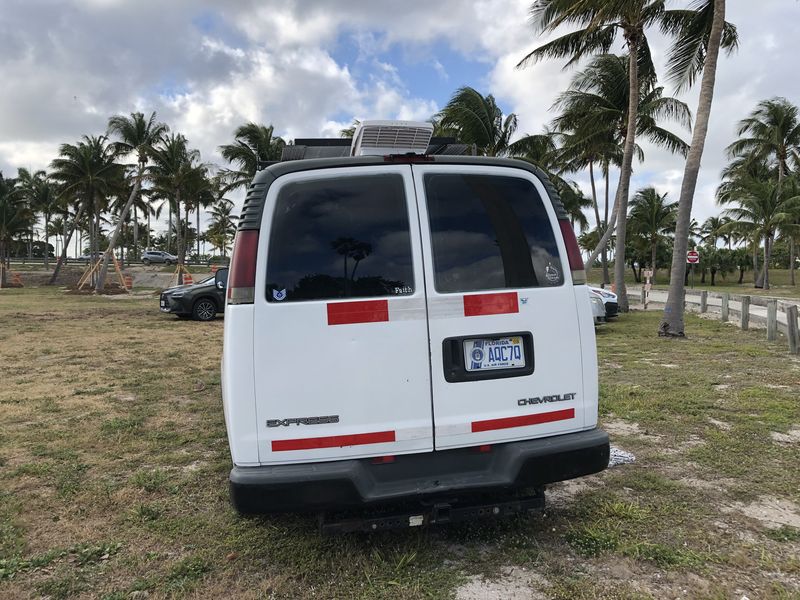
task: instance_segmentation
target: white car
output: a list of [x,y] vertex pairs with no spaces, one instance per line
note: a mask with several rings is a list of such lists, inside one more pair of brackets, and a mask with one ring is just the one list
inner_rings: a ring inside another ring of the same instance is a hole
[[[543,506],[544,485],[602,471],[610,459],[608,435],[597,427],[598,377],[594,328],[579,246],[556,191],[540,170],[526,161],[429,153],[430,123],[363,123],[341,158],[303,159],[306,145],[315,157],[338,146],[304,139],[290,149],[293,158],[259,170],[250,186],[239,222],[228,284],[222,365],[222,396],[233,467],[230,473],[231,502],[239,512],[322,511],[423,500],[418,512],[364,520],[357,526],[368,530],[509,514]],[[534,488],[533,496],[509,498],[507,491]],[[492,491],[498,498],[487,506],[478,494]]]
[[589,298],[591,306],[593,318],[596,325],[606,322],[606,309],[602,299],[598,295],[590,294]]
[[618,298],[615,293],[605,289],[589,286],[590,294],[600,298],[604,305],[605,309],[605,318],[608,319],[618,316]]

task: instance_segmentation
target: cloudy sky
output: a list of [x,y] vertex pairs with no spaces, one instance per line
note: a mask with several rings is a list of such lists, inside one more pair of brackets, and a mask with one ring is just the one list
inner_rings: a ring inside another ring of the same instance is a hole
[[[215,148],[231,141],[234,128],[247,121],[271,123],[282,137],[334,136],[354,118],[426,119],[442,107],[456,88],[466,85],[494,94],[504,111],[518,113],[520,134],[538,132],[554,117],[548,110],[555,96],[567,87],[574,70],[562,70],[562,62],[548,61],[520,71],[513,66],[545,38],[537,37],[527,21],[530,0],[406,0],[402,2],[355,0],[300,1],[246,0],[2,0],[0,26],[0,172],[13,177],[18,167],[46,168],[61,142],[74,142],[83,134],[101,134],[110,114],[154,111],[202,152],[203,160],[225,166]],[[728,19],[738,25],[741,43],[737,53],[720,61],[713,113],[694,210],[699,221],[717,212],[712,195],[725,162],[724,149],[735,137],[735,124],[762,99],[780,95],[800,104],[800,69],[797,57],[797,27],[800,22],[800,3],[793,0],[728,0]],[[683,166],[682,159],[644,145],[647,159],[636,167],[633,189],[650,184],[677,200]],[[663,59],[667,41],[655,34],[650,39],[657,62]],[[696,96],[691,92],[682,97],[695,110]],[[588,191],[587,176],[579,174],[574,177]],[[685,5],[686,0],[673,0],[673,7]]]

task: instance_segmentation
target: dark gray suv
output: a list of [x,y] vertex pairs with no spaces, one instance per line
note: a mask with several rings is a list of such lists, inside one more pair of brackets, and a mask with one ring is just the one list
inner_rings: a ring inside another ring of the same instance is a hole
[[225,298],[228,274],[228,268],[217,270],[215,275],[193,284],[174,287],[163,290],[160,296],[160,308],[161,312],[173,314],[181,318],[191,318],[201,321],[209,321],[214,319],[217,313],[223,313],[225,306]]

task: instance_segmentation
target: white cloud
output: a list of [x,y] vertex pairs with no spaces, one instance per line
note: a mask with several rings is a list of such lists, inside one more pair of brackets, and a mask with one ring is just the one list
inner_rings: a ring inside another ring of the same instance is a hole
[[[536,133],[553,118],[549,108],[559,91],[565,89],[573,72],[550,60],[520,71],[514,66],[527,52],[547,39],[535,33],[528,22],[529,0],[441,0],[435,3],[387,3],[364,0],[288,3],[273,0],[244,0],[223,6],[210,0],[76,0],[72,2],[5,0],[0,26],[0,79],[5,85],[0,100],[0,170],[13,175],[17,166],[46,167],[62,142],[74,142],[83,134],[101,134],[110,114],[154,110],[202,151],[204,160],[221,162],[215,147],[230,140],[235,127],[248,120],[275,124],[277,133],[288,138],[337,134],[355,118],[427,119],[444,100],[415,89],[383,54],[397,46],[421,68],[432,69],[455,88],[466,83],[452,67],[449,73],[434,53],[442,45],[486,66],[486,76],[476,85],[519,116],[519,133]],[[728,19],[738,24],[742,43],[738,53],[720,62],[714,106],[695,204],[698,221],[716,212],[713,193],[726,158],[723,150],[735,137],[735,125],[759,100],[779,94],[800,102],[800,79],[795,76],[794,26],[800,14],[800,5],[779,0],[764,0],[758,3],[729,2]],[[645,145],[646,165],[637,165],[633,186],[654,185],[677,199],[683,167],[682,158]],[[334,58],[341,40],[350,40],[358,51],[353,65],[339,64]],[[666,45],[660,35],[652,35],[655,57],[663,61]],[[695,109],[696,89],[683,98]],[[587,174],[574,177],[588,191]]]

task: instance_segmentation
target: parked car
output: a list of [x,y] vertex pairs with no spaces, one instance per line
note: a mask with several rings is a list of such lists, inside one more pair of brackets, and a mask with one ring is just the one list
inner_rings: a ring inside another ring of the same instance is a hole
[[87,264],[91,262],[95,262],[101,258],[103,254],[102,252],[96,253],[85,252],[80,256],[75,259],[76,260]]
[[212,276],[193,284],[179,286],[163,290],[160,296],[160,308],[161,312],[173,314],[182,318],[191,318],[201,321],[209,321],[214,319],[218,313],[224,313],[226,287],[228,276],[228,268],[219,270]]
[[142,262],[146,265],[162,263],[168,265],[176,264],[178,260],[177,256],[163,251],[157,251],[147,250],[142,253]]
[[595,326],[606,322],[606,309],[602,299],[597,295],[591,293],[589,298],[591,306]]
[[605,308],[605,316],[607,320],[618,316],[618,298],[616,294],[606,289],[589,286],[590,293],[601,299]]
[[[530,489],[543,501],[544,485],[601,471],[609,464],[609,436],[597,427],[598,377],[594,326],[580,251],[567,214],[553,185],[539,168],[522,160],[429,153],[430,123],[363,122],[339,158],[304,159],[303,153],[332,156],[337,144],[298,139],[290,158],[259,171],[251,184],[240,216],[228,283],[221,384],[227,433],[233,462],[230,478],[231,501],[238,512],[324,511],[421,500],[418,512],[364,522],[367,530],[513,513],[522,505],[505,494]],[[458,145],[440,141],[437,148],[459,152]],[[480,504],[483,493],[494,498],[489,506]]]

